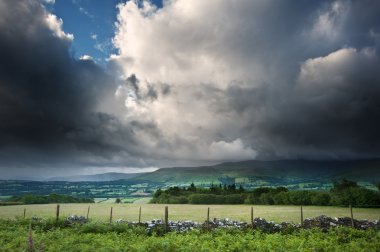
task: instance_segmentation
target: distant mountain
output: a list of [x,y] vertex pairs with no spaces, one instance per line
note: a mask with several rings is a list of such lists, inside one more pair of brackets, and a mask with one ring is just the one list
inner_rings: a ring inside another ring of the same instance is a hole
[[252,184],[256,186],[263,185],[274,185],[278,184],[287,185],[300,183],[327,182],[344,178],[352,180],[373,183],[380,183],[380,160],[374,160],[336,161],[285,160],[273,161],[261,161],[253,160],[237,162],[231,162],[223,163],[211,166],[162,168],[153,172],[141,173],[108,173],[92,175],[84,175],[52,178],[47,181],[67,181],[71,182],[84,181],[103,181],[126,180],[140,182],[147,182],[171,184],[189,184],[193,182],[200,184],[220,183],[224,184],[239,183]]
[[331,161],[286,160],[272,161],[265,161],[249,160],[251,161],[233,162],[229,162],[211,166],[193,167],[184,167],[162,168],[156,171],[135,177],[134,180],[142,180],[154,182],[169,183],[189,183],[193,182],[202,183],[249,183],[257,181],[265,181],[271,184],[276,183],[289,184],[293,183],[318,181],[330,181],[343,178],[374,183],[380,182],[380,160]]
[[122,173],[111,172],[107,173],[91,175],[79,175],[75,176],[59,177],[54,177],[46,180],[49,181],[67,181],[71,182],[88,181],[97,182],[104,181],[125,180],[134,178],[138,176],[144,175],[146,173]]
[[22,181],[41,181],[44,180],[39,177],[23,176],[10,176],[12,177],[7,177],[6,180]]

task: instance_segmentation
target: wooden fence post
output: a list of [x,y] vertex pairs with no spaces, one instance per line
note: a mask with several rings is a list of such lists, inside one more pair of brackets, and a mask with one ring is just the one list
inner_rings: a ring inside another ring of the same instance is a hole
[[351,225],[353,229],[354,227],[354,221],[353,214],[352,205],[351,204],[349,205],[351,220]]
[[110,225],[112,223],[113,211],[113,207],[111,207],[110,212],[110,221],[109,219]]
[[165,206],[165,224],[164,222],[165,226],[165,232],[168,232],[169,230],[168,215],[168,206]]
[[303,210],[302,204],[300,208],[301,214],[301,228],[305,227],[304,226]]
[[86,218],[88,222],[89,218],[90,206],[88,206],[88,207]]
[[26,216],[26,208],[24,208],[23,216],[24,220]]
[[254,224],[253,211],[253,207],[251,207],[251,222],[252,228],[254,228]]
[[210,211],[210,207],[208,207],[207,214],[207,220],[206,221],[207,229],[209,229],[209,221]]
[[139,209],[139,214],[138,223],[141,223],[141,205]]
[[59,219],[60,211],[60,206],[61,205],[57,204],[56,209],[56,221],[60,220]]

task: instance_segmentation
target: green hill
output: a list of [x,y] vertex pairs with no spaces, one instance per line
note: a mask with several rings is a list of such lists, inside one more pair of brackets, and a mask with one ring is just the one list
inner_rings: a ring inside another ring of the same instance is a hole
[[335,179],[340,179],[344,178],[359,181],[371,183],[378,183],[380,180],[380,160],[331,161],[286,160],[272,161],[263,161],[249,160],[251,161],[233,162],[229,162],[211,166],[191,167],[184,167],[162,168],[154,172],[141,175],[134,178],[134,180],[141,180],[161,183],[178,184],[184,184],[193,182],[198,184],[221,183],[235,183],[273,185],[283,184],[286,185],[297,183],[330,182]]

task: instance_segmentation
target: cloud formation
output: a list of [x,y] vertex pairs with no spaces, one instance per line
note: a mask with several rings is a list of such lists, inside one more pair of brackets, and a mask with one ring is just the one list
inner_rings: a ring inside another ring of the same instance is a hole
[[380,77],[379,47],[380,43],[380,2],[375,0],[345,1],[261,1],[181,0],[165,1],[163,8],[157,8],[146,0],[137,6],[133,0],[120,5],[113,44],[118,50],[118,54],[110,56],[108,68],[97,65],[88,54],[77,60],[70,53],[71,41],[76,38],[62,29],[63,21],[47,11],[36,0],[0,1],[0,122],[0,170],[2,174],[28,172],[32,169],[56,174],[99,167],[118,169],[125,167],[144,167],[201,164],[250,159],[338,159],[371,158],[380,156]]
[[[117,90],[124,90],[125,114],[130,120],[152,122],[160,133],[154,140],[157,146],[164,140],[176,145],[167,149],[176,150],[172,157],[182,158],[191,156],[195,159],[210,160],[263,158],[267,159],[298,158],[311,158],[322,159],[379,157],[380,149],[378,144],[380,136],[375,130],[379,125],[379,69],[378,39],[380,19],[375,13],[380,10],[380,4],[376,1],[316,1],[304,3],[297,1],[195,1],[178,0],[165,2],[163,9],[159,9],[145,1],[141,9],[132,1],[119,5],[118,27],[114,42],[120,53],[112,57],[126,75],[138,80],[135,86],[126,83]],[[164,83],[171,92],[167,95],[159,93]],[[154,97],[147,95],[156,90]],[[212,150],[218,145],[217,151]]]

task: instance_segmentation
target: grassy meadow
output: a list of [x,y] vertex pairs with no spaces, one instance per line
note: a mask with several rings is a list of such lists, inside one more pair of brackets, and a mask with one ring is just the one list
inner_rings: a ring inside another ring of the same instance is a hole
[[[142,210],[142,221],[157,219],[163,219],[165,204],[115,204],[111,203],[91,204],[80,203],[82,204],[60,204],[60,216],[65,217],[71,215],[79,215],[86,216],[89,205],[90,209],[89,219],[104,221],[109,220],[110,210],[113,206],[113,220],[119,219],[137,221],[140,206]],[[235,220],[246,221],[250,221],[250,205],[208,205],[170,204],[169,207],[169,220],[184,220],[203,221],[206,219],[207,209],[210,206],[210,218],[227,218]],[[283,222],[281,221],[300,223],[300,207],[296,206],[253,205],[254,217],[260,217],[277,222]],[[23,216],[24,209],[26,209],[26,217],[29,218],[35,216],[44,218],[55,217],[56,204],[43,204],[39,205],[26,205],[0,206],[0,219],[13,219],[17,217]],[[326,215],[332,217],[345,217],[350,215],[349,208],[325,206],[304,206],[303,209],[304,218],[309,218],[321,215]],[[353,208],[354,219],[361,219],[376,220],[380,219],[380,209],[376,208]]]

